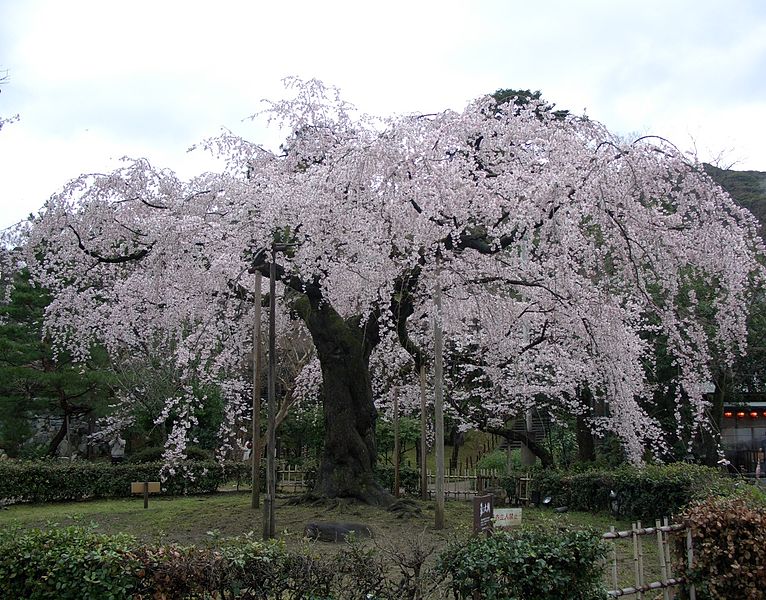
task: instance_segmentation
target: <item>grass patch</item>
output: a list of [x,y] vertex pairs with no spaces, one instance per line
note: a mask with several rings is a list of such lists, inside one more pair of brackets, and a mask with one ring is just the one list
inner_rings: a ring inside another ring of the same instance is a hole
[[[15,524],[25,528],[46,528],[54,525],[95,524],[101,533],[128,533],[145,542],[175,542],[183,544],[209,544],[220,538],[233,537],[252,531],[259,537],[262,530],[262,509],[251,510],[249,492],[243,491],[200,496],[150,498],[148,509],[144,510],[142,497],[70,503],[34,505],[14,505],[0,511],[0,528]],[[350,521],[364,523],[373,529],[376,544],[382,547],[401,547],[418,535],[424,546],[436,548],[436,554],[452,540],[468,538],[472,533],[472,503],[464,501],[447,501],[446,506],[446,529],[439,531],[434,529],[433,503],[418,501],[423,513],[408,520],[398,520],[384,510],[350,502],[331,507],[286,504],[287,496],[277,498],[276,525],[278,535],[290,549],[305,549],[304,528],[309,521]],[[551,509],[523,508],[523,527],[537,526],[587,528],[606,533],[612,525],[619,529],[630,529],[630,522],[614,519],[611,515],[579,512],[555,513]],[[620,584],[625,586],[633,584],[632,547],[629,540],[618,542],[617,548],[620,561],[618,576]],[[657,547],[650,536],[645,543],[647,577],[659,578],[659,572],[650,565],[657,564]],[[323,553],[337,551],[342,545],[320,543],[317,549]]]
[[[260,532],[262,528],[262,510],[251,510],[249,492],[228,492],[211,495],[199,496],[150,498],[148,509],[144,510],[142,497],[70,503],[10,506],[0,512],[0,527],[16,523],[24,527],[44,527],[49,524],[95,523],[103,533],[128,533],[144,540],[197,543],[210,539],[209,531],[220,537],[232,537],[251,531]],[[472,504],[464,501],[447,501],[446,506],[446,529],[441,532],[434,530],[433,502],[418,501],[423,514],[405,521],[396,519],[383,510],[352,502],[342,502],[333,508],[305,505],[286,505],[287,496],[277,498],[276,518],[277,532],[286,539],[302,537],[304,527],[308,521],[358,521],[371,525],[378,538],[394,540],[411,536],[413,532],[425,531],[434,541],[445,541],[451,536],[470,536],[472,525]],[[629,522],[617,522],[608,515],[572,512],[560,514],[544,509],[524,508],[524,526],[547,524],[554,526],[588,527],[606,532],[611,525],[627,529]]]

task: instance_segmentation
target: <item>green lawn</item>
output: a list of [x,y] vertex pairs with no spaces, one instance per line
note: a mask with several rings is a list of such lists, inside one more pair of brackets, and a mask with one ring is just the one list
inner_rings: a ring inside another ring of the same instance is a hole
[[[142,498],[101,500],[73,503],[10,506],[0,512],[0,527],[17,524],[23,527],[46,527],[76,524],[94,524],[98,531],[106,533],[126,532],[146,542],[171,542],[203,544],[213,542],[219,537],[233,537],[252,531],[259,535],[262,530],[262,511],[250,509],[250,496],[248,492],[228,492],[213,495],[169,498],[163,497],[151,498],[148,509],[144,510]],[[360,522],[372,527],[377,543],[384,547],[402,545],[419,536],[424,545],[435,548],[436,553],[450,541],[470,536],[472,525],[472,504],[464,501],[447,501],[446,506],[446,530],[434,530],[433,504],[418,501],[423,513],[408,520],[399,520],[383,510],[354,503],[341,503],[334,507],[299,505],[287,505],[285,496],[277,500],[276,519],[277,531],[288,547],[297,548],[304,546],[303,529],[310,520]],[[609,515],[575,512],[559,514],[549,509],[523,508],[523,527],[545,524],[555,527],[591,528],[604,533],[613,525],[618,529],[630,529],[630,522],[616,520]],[[619,579],[623,585],[633,584],[632,541],[625,540],[618,543],[618,552],[620,556]],[[657,549],[653,538],[649,537],[645,544],[647,570],[650,577],[658,577],[658,569],[650,567],[657,562]],[[335,551],[337,545],[322,546],[322,552]]]
[[[261,531],[262,511],[250,509],[250,492],[229,492],[203,496],[149,498],[149,509],[143,509],[143,498],[98,500],[72,503],[25,505],[12,505],[0,511],[0,526],[6,526],[14,522],[26,527],[44,527],[49,524],[95,523],[105,533],[126,532],[143,539],[159,539],[195,543],[209,538],[208,531],[217,531],[217,535],[234,536],[251,531]],[[290,535],[302,533],[303,527],[308,520],[352,520],[376,523],[384,532],[433,530],[433,503],[418,501],[423,513],[407,521],[397,520],[383,510],[354,503],[342,503],[332,508],[298,505],[286,505],[287,495],[277,499],[277,527],[280,532],[286,531]],[[629,522],[616,522],[610,515],[572,512],[560,514],[544,509],[524,508],[524,526],[545,523],[593,528],[605,532],[612,525],[622,528],[629,528]],[[472,516],[471,502],[449,500],[446,504],[447,526],[445,533],[458,535],[469,532]]]

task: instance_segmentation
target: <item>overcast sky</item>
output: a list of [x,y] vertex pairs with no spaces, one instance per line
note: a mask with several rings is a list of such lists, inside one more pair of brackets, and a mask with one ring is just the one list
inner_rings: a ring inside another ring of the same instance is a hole
[[187,176],[212,167],[206,156],[185,150],[224,127],[256,141],[274,142],[274,134],[244,119],[261,108],[260,99],[281,97],[284,76],[316,77],[341,89],[345,98],[364,111],[381,114],[461,108],[471,99],[502,87],[540,89],[549,101],[577,113],[585,112],[620,134],[649,133],[665,136],[685,150],[695,148],[703,161],[723,157],[724,165],[766,171],[766,3],[761,0],[648,0],[625,2],[619,0],[503,1],[293,1],[288,2],[232,1],[0,0],[0,71],[8,71],[0,96],[0,117],[20,116],[0,131],[0,227],[5,227],[35,211],[69,179],[81,173],[112,169],[120,156],[144,157]]

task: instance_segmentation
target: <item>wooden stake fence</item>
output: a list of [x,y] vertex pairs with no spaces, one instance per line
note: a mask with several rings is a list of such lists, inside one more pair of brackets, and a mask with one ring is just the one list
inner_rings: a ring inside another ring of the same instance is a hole
[[[601,537],[605,540],[615,542],[620,539],[630,538],[632,543],[632,557],[634,581],[634,585],[620,588],[618,578],[618,558],[617,545],[613,543],[611,556],[610,583],[613,589],[608,591],[608,595],[613,598],[631,595],[635,596],[640,600],[644,600],[647,592],[662,590],[662,600],[671,600],[671,589],[678,587],[685,579],[673,577],[670,553],[669,533],[685,531],[686,557],[690,568],[693,563],[693,554],[691,530],[680,524],[669,525],[666,517],[662,526],[658,519],[653,527],[642,527],[641,522],[633,523],[630,531],[616,531],[613,527]],[[645,556],[642,538],[646,536],[656,536],[658,564],[661,580],[646,583],[645,570]],[[691,600],[696,600],[696,593],[693,583],[689,590],[689,596]]]

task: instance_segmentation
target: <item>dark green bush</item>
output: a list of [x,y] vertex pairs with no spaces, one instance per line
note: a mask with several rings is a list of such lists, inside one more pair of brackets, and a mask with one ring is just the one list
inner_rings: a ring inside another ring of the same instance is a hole
[[[412,495],[418,495],[420,492],[420,475],[417,470],[408,466],[400,465],[400,482],[406,493]],[[394,466],[389,464],[379,464],[375,465],[375,479],[386,489],[393,491],[395,474]]]
[[[499,475],[505,475],[508,471],[508,458],[507,451],[498,449],[490,453],[483,455],[477,463],[476,467],[477,469],[493,471]],[[511,464],[512,470],[518,471],[521,467],[520,449],[513,449],[511,455]]]
[[[129,496],[131,481],[160,481],[160,473],[163,463],[123,464],[112,464],[103,462],[69,461],[1,461],[0,466],[0,503],[76,501],[94,498]],[[215,492],[223,483],[239,476],[243,478],[249,477],[249,464],[238,462],[220,464],[214,461],[200,462],[188,461],[180,464],[175,473],[166,478],[162,484],[162,495],[173,495]]]
[[476,591],[483,600],[592,600],[605,598],[605,591],[601,583],[602,573],[598,563],[606,555],[606,547],[596,532],[539,529],[496,534],[486,538],[478,537],[450,546],[439,558],[437,570],[448,579],[455,597],[459,599],[473,599]]
[[675,540],[675,552],[679,559],[676,565],[677,572],[696,585],[696,597],[700,600],[711,600],[735,598],[746,600],[763,600],[766,596],[766,506],[741,497],[725,498],[711,498],[688,507],[682,516],[684,523],[691,528],[694,557],[693,569],[688,569],[684,539],[679,535]]
[[534,474],[534,486],[541,491],[541,497],[551,496],[554,506],[567,505],[571,510],[596,511],[611,511],[610,491],[616,491],[620,515],[631,518],[649,520],[675,514],[692,501],[709,496],[730,494],[734,489],[734,482],[715,469],[698,465],[676,463],[668,465],[648,465],[641,469],[629,466],[611,470],[594,470],[571,474],[553,470],[541,471]]
[[138,584],[137,577],[141,564],[130,551],[135,541],[128,536],[109,536],[97,534],[90,530],[76,527],[62,529],[21,531],[13,529],[0,532],[0,597],[21,599],[94,600],[132,598]]
[[[353,543],[331,556],[287,551],[282,543],[274,542],[264,543],[247,536],[227,540],[218,548],[172,545],[140,545],[132,536],[101,536],[90,529],[71,527],[65,529],[46,531],[13,529],[0,534],[0,597],[11,599],[113,600],[132,599],[231,598],[272,600],[357,600],[368,598],[379,600],[399,600],[403,597],[414,597],[412,591],[421,583],[408,578],[406,582],[387,577],[375,549]],[[419,563],[406,556],[407,566]]]

